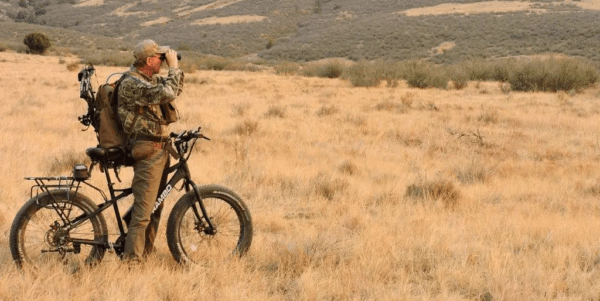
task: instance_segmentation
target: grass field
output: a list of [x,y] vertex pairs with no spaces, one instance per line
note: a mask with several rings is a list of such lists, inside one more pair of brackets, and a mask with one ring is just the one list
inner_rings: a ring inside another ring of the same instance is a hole
[[[145,264],[130,270],[109,253],[100,266],[73,274],[64,268],[21,272],[14,267],[8,246],[8,235],[13,217],[29,196],[31,183],[22,179],[26,176],[68,174],[74,161],[85,161],[84,150],[97,142],[91,129],[82,133],[77,117],[85,112],[84,102],[79,97],[77,75],[56,57],[0,53],[1,140],[0,189],[0,300],[67,299],[98,300],[485,300],[600,299],[600,203],[600,173],[597,162],[600,157],[599,88],[572,95],[564,93],[506,93],[497,82],[476,82],[461,90],[413,89],[401,82],[398,87],[353,88],[344,80],[275,75],[268,71],[254,73],[201,71],[186,75],[185,91],[177,101],[183,120],[171,127],[173,131],[201,126],[210,138],[192,158],[192,175],[201,184],[220,183],[242,194],[253,215],[255,234],[251,249],[245,258],[217,265],[208,262],[186,269],[177,266],[167,247],[162,222],[156,252]],[[122,69],[98,66],[98,82]],[[172,194],[168,199],[163,222],[179,196]],[[96,171],[91,182],[101,185],[102,174]],[[127,184],[132,172],[124,169],[121,177]],[[88,188],[84,193],[100,202],[98,195]]]

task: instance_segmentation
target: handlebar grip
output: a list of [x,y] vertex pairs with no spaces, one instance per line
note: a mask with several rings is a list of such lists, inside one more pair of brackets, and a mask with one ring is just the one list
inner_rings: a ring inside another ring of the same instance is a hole
[[171,132],[169,136],[172,138],[176,138],[182,136],[185,132],[186,131],[182,131],[178,133],[172,132]]

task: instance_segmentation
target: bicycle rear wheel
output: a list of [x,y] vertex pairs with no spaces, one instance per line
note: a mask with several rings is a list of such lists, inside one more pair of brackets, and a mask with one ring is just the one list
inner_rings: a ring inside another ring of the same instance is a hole
[[174,206],[169,217],[167,228],[167,239],[169,248],[176,261],[183,264],[213,261],[219,261],[234,256],[242,256],[250,246],[253,234],[251,216],[249,211],[239,196],[227,188],[216,185],[198,187],[199,192],[208,215],[217,231],[211,233],[206,227],[206,223],[198,221],[194,212],[194,206],[202,214],[193,191],[186,193]]
[[14,260],[18,267],[29,266],[40,266],[62,264],[75,268],[96,263],[102,260],[106,249],[102,246],[89,244],[73,243],[76,239],[92,241],[100,244],[107,241],[107,227],[103,216],[99,214],[85,221],[73,229],[69,229],[71,224],[77,220],[92,213],[97,207],[91,200],[80,193],[66,190],[54,190],[42,194],[27,201],[17,214],[11,228],[10,237],[10,249]]

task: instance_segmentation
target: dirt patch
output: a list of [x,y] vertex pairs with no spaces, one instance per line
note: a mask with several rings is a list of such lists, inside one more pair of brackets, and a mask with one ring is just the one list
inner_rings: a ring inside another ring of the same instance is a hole
[[567,1],[580,7],[584,9],[596,10],[600,10],[600,0],[583,0],[581,1]]
[[145,27],[160,24],[165,24],[171,20],[170,18],[166,17],[161,17],[155,20],[145,22],[140,25],[143,26]]
[[120,7],[115,10],[110,14],[123,17],[130,16],[147,16],[153,14],[153,12],[135,11],[137,12],[127,12],[127,10],[137,5],[139,3],[132,3]]
[[78,4],[72,6],[76,7],[93,6],[99,6],[104,4],[104,0],[90,0],[86,1],[83,1]]
[[482,13],[505,12],[523,11],[524,10],[540,12],[546,10],[532,9],[533,2],[498,1],[488,1],[486,2],[482,2],[465,4],[449,3],[441,4],[436,6],[417,8],[407,10],[400,12],[409,16],[433,15],[452,14],[473,14]]
[[212,17],[200,19],[195,21],[190,24],[195,25],[208,25],[225,24],[244,23],[255,22],[259,22],[264,20],[268,17],[263,16],[251,15],[237,15],[239,16],[217,17]]
[[438,46],[431,49],[430,52],[433,56],[434,55],[442,54],[456,46],[455,42],[443,42]]
[[191,10],[178,13],[178,17],[183,17],[188,16],[193,13],[206,10],[211,10],[218,9],[240,2],[245,0],[217,0],[217,1],[192,9]]

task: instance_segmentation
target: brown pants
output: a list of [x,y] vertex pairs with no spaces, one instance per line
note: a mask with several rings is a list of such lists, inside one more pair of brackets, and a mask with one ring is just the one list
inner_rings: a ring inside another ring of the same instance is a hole
[[132,187],[134,199],[134,203],[124,218],[128,224],[128,231],[125,243],[123,258],[127,260],[132,259],[137,260],[141,260],[142,256],[147,254],[152,251],[159,224],[163,203],[152,214],[158,194],[159,187],[164,185],[167,175],[163,176],[163,172],[169,163],[169,155],[164,149],[163,144],[154,142],[144,141],[136,141],[133,146],[132,151],[132,155],[135,160],[134,169],[134,176],[132,182]]

